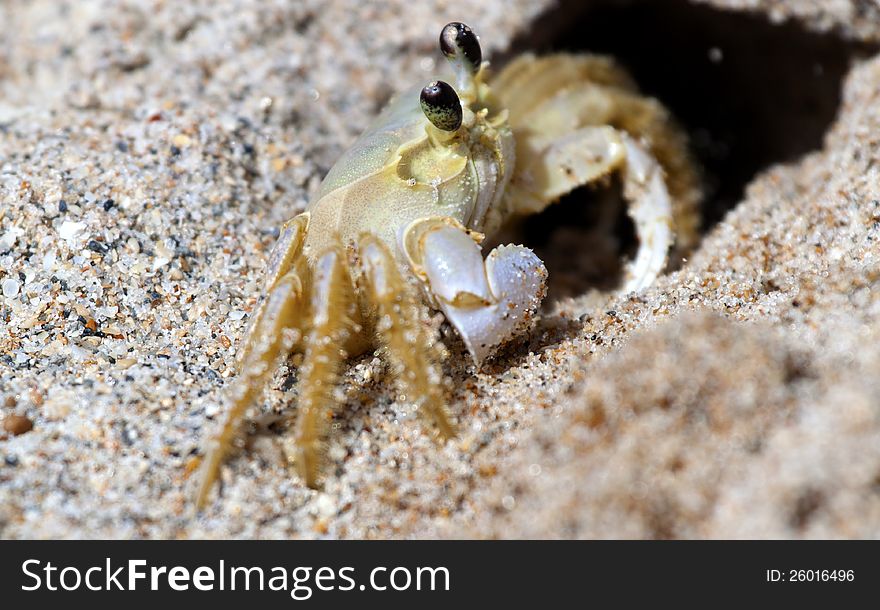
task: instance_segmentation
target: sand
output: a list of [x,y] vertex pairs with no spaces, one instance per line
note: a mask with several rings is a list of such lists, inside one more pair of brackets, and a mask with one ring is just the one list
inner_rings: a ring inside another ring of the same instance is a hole
[[[34,428],[0,432],[0,535],[6,538],[589,537],[875,537],[880,535],[880,263],[880,58],[862,61],[846,77],[843,102],[821,150],[763,171],[681,267],[638,296],[596,291],[550,304],[533,332],[480,373],[472,370],[456,337],[448,336],[451,411],[459,418],[462,435],[442,448],[430,440],[406,404],[396,400],[384,363],[373,353],[352,363],[345,376],[345,408],[335,420],[324,490],[305,490],[284,463],[283,432],[270,423],[295,403],[292,367],[282,367],[262,402],[245,451],[227,462],[218,499],[198,518],[192,517],[193,473],[205,437],[218,423],[225,389],[234,379],[234,354],[259,294],[264,266],[280,222],[302,209],[325,172],[394,90],[428,78],[439,59],[435,35],[444,22],[461,18],[480,32],[487,54],[502,51],[549,3],[518,2],[357,3],[220,1],[187,3],[45,2],[0,5],[0,268],[0,407],[6,422],[26,418]],[[840,2],[827,11],[794,9],[806,2],[711,2],[803,21],[810,27],[870,42],[878,33],[874,11],[852,12],[866,3]]]

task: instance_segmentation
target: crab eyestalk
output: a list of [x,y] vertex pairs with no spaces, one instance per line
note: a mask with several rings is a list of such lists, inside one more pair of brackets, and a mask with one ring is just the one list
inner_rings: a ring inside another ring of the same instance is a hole
[[476,94],[474,78],[479,71],[482,63],[482,54],[478,37],[468,25],[458,22],[451,22],[442,29],[439,39],[441,51],[452,66],[457,80],[458,90],[467,96]]
[[420,105],[426,117],[436,128],[445,132],[454,132],[461,126],[463,118],[463,112],[460,99],[452,86],[445,82],[437,80],[430,83],[421,90],[420,97]]

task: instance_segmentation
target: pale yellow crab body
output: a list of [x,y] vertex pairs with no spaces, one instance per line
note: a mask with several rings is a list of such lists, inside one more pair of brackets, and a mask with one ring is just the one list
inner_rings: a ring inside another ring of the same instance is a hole
[[[513,166],[513,137],[504,116],[493,116],[481,108],[467,108],[464,127],[451,137],[434,128],[425,116],[418,103],[418,87],[396,96],[375,120],[337,162],[324,179],[314,199],[306,209],[310,225],[303,252],[312,258],[338,240],[345,244],[354,243],[364,231],[372,233],[391,248],[406,272],[411,258],[407,253],[407,235],[422,221],[432,218],[448,219],[476,232],[483,231],[488,212],[498,210],[498,199],[502,195]],[[494,213],[490,217],[495,225],[500,221],[501,214]]]
[[267,267],[265,296],[253,314],[250,332],[237,349],[241,368],[222,429],[209,445],[197,503],[202,506],[245,416],[280,363],[292,353],[302,352],[291,460],[308,486],[318,485],[328,421],[339,401],[334,391],[345,359],[380,346],[390,363],[399,392],[423,414],[441,441],[455,435],[454,420],[446,408],[434,329],[425,322],[427,309],[439,310],[458,333],[476,365],[531,327],[545,292],[546,268],[532,251],[520,245],[503,245],[483,254],[480,243],[509,217],[539,212],[565,194],[618,172],[640,244],[622,290],[642,290],[662,272],[671,246],[687,249],[696,235],[699,188],[683,137],[659,102],[639,95],[628,76],[606,58],[562,54],[539,59],[528,54],[514,61],[494,79],[490,79],[475,35],[464,24],[451,23],[442,30],[441,48],[454,67],[458,90],[441,80],[398,94],[329,172],[307,209],[284,225]]

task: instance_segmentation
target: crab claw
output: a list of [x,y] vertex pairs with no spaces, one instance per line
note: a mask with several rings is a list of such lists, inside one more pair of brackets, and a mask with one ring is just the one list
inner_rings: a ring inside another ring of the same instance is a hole
[[514,337],[526,331],[532,325],[535,314],[546,292],[547,271],[542,261],[530,250],[522,246],[502,245],[491,251],[484,262],[479,247],[466,232],[454,226],[442,226],[427,233],[423,238],[421,260],[430,290],[448,320],[457,330],[478,367],[502,345]]

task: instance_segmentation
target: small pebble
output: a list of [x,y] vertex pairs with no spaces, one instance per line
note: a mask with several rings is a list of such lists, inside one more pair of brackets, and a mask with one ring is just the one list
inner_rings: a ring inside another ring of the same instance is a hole
[[85,223],[66,221],[58,228],[58,233],[61,238],[68,241],[75,237],[85,227]]
[[21,283],[19,281],[14,279],[9,278],[4,280],[2,284],[2,288],[3,296],[7,298],[14,298],[18,295]]
[[105,254],[109,251],[110,247],[106,244],[95,240],[90,240],[87,245],[88,249],[99,254]]
[[33,427],[33,422],[27,417],[15,414],[6,416],[3,422],[3,428],[12,435],[17,436],[29,432]]

